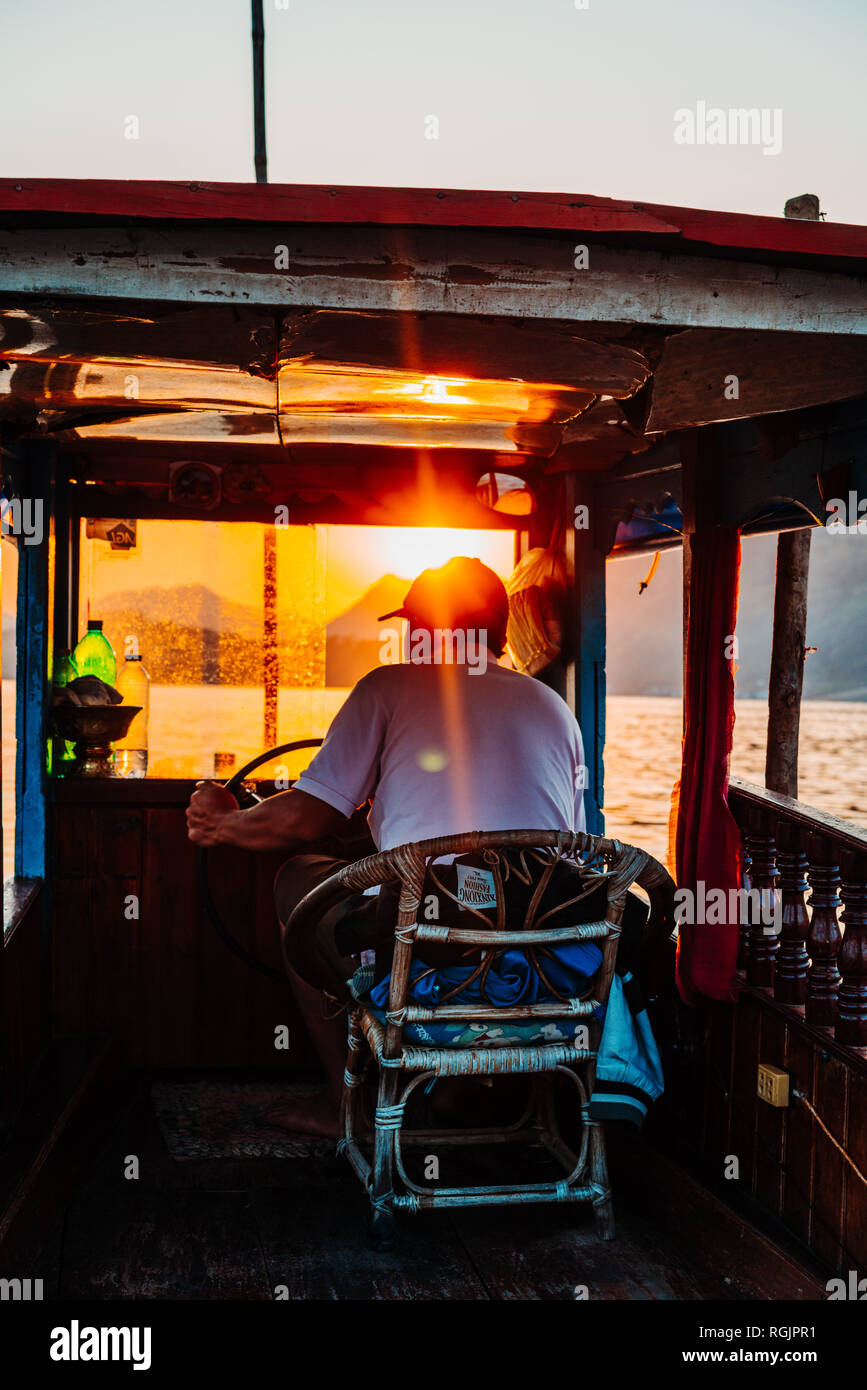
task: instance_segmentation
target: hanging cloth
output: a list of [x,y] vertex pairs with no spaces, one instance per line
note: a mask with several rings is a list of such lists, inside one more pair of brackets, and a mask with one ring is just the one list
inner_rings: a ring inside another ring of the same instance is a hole
[[678,889],[689,889],[698,902],[697,883],[704,881],[704,901],[712,889],[723,889],[727,906],[720,924],[691,922],[680,926],[677,951],[677,983],[682,998],[689,1004],[701,995],[720,1000],[732,1000],[738,941],[737,912],[729,912],[730,890],[740,887],[741,849],[739,831],[728,806],[728,777],[734,725],[734,688],[732,639],[736,624],[741,541],[737,528],[721,527],[699,532],[692,539],[692,560],[684,685],[685,718],[681,776],[672,801],[675,820],[675,876]]

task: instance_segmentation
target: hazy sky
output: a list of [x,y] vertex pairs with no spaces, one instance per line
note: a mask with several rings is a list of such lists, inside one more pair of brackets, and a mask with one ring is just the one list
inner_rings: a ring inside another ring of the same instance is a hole
[[[831,221],[867,222],[867,189],[864,177],[864,72],[867,53],[867,4],[862,0],[661,0],[587,0],[587,10],[567,0],[265,0],[269,168],[271,181],[466,187],[564,191],[778,215],[787,196],[816,191]],[[5,118],[0,163],[2,176],[252,180],[250,13],[249,0],[151,0],[135,5],[109,0],[38,0],[24,5],[0,0],[0,40]],[[677,145],[673,112],[700,102],[719,108],[756,107],[782,111],[782,151],[766,156],[759,146]],[[439,121],[439,139],[424,138],[429,115]],[[124,138],[129,116],[139,120],[139,139]]]

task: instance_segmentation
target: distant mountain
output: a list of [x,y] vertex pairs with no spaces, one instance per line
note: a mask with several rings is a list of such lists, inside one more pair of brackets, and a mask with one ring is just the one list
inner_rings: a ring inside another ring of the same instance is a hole
[[[647,589],[639,596],[639,583],[649,570],[652,559],[650,554],[609,562],[607,569],[608,619],[607,660],[608,689],[610,694],[680,695],[682,682],[681,551],[663,551],[658,569]],[[804,698],[867,699],[867,536],[838,535],[816,528],[812,534],[808,606],[807,645],[819,648],[805,662]],[[738,649],[737,691],[740,696],[766,698],[771,654],[777,536],[770,535],[743,540],[737,629]]]
[[[106,636],[120,657],[123,652],[125,636],[135,634],[145,666],[154,683],[260,685],[264,682],[262,609],[227,599],[201,584],[172,587],[154,586],[104,597],[95,616],[102,618]],[[278,607],[278,655],[281,683],[317,687],[324,675],[324,637],[308,612],[301,616],[289,605]]]
[[327,629],[328,637],[377,638],[382,625],[379,621],[379,615],[393,610],[402,606],[408,587],[407,581],[391,574],[383,576],[367,589],[357,601],[331,621]]
[[242,604],[218,594],[202,583],[165,587],[153,586],[139,590],[122,592],[105,598],[101,602],[99,616],[106,620],[114,614],[135,615],[150,621],[158,620],[174,622],[186,627],[233,633],[250,638],[261,638],[262,626],[261,610],[252,605]]
[[331,622],[326,629],[326,684],[330,686],[352,686],[365,674],[379,664],[381,643],[379,634],[383,626],[378,616],[402,606],[408,582],[390,573],[375,582],[359,599]]

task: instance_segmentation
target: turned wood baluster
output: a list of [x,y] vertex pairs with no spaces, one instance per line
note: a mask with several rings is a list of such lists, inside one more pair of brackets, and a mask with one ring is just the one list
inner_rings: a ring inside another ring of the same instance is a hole
[[854,1047],[867,1048],[867,855],[848,850],[841,857],[841,870],[842,880],[840,893],[844,906],[842,917],[844,928],[843,942],[838,958],[841,979],[838,993],[835,1037],[837,1041]]
[[803,849],[804,834],[798,825],[782,819],[777,824],[777,861],[782,902],[781,914],[782,922],[774,979],[774,999],[787,1004],[802,1004],[806,1001],[809,958],[805,943],[811,920],[806,905],[806,896],[809,886],[806,877],[807,859]]
[[[742,850],[742,875],[744,888],[748,890],[751,884],[752,860],[747,811],[737,802],[733,809],[740,833]],[[739,920],[738,937],[737,971],[746,972],[749,955],[749,941],[750,925],[746,914],[740,915],[747,920]]]
[[746,977],[747,984],[768,988],[774,984],[775,962],[779,944],[779,928],[774,919],[774,892],[778,877],[775,856],[775,821],[765,811],[754,807],[749,812],[749,836],[752,861],[749,884],[751,890],[758,890],[760,900],[757,904],[753,898],[749,899],[748,915],[750,920]]
[[811,833],[808,838],[808,875],[811,891],[810,903],[812,914],[806,947],[812,961],[809,969],[805,1013],[806,1021],[817,1026],[834,1027],[836,1020],[836,1000],[840,977],[837,962],[842,937],[837,919],[839,872],[835,847],[830,840],[819,834]]

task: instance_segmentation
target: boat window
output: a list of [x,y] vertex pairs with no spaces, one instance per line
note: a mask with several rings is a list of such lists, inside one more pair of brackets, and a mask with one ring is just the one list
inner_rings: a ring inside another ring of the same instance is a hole
[[[150,681],[146,776],[159,778],[226,777],[267,748],[296,739],[322,737],[353,684],[385,658],[379,615],[401,605],[410,581],[422,569],[461,553],[478,556],[505,578],[514,565],[514,532],[326,525],[264,526],[255,523],[141,519],[125,522],[83,519],[80,540],[78,635],[86,633],[88,622],[97,619],[116,656],[119,678],[126,658],[139,656]],[[297,777],[311,758],[309,749],[279,760],[288,778]],[[115,771],[132,771],[136,762],[115,745]],[[274,775],[267,766],[255,776]]]

